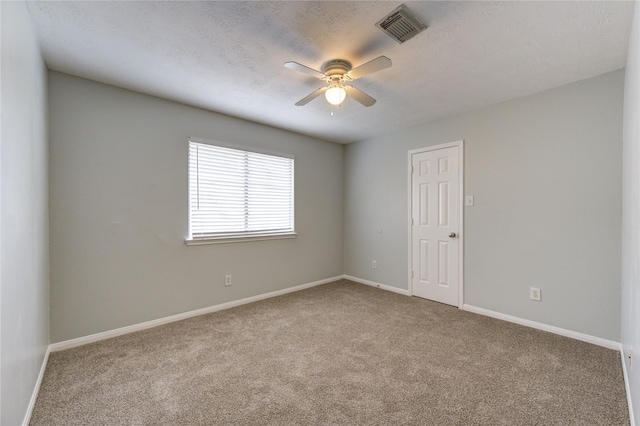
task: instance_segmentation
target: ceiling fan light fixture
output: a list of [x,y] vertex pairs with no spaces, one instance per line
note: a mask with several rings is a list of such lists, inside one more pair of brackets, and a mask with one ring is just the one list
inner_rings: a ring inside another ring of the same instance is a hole
[[392,65],[391,60],[383,55],[364,64],[352,69],[351,63],[342,59],[333,59],[323,64],[321,72],[293,61],[287,62],[283,65],[287,68],[313,76],[321,80],[325,81],[328,85],[319,88],[299,101],[294,104],[297,106],[303,106],[324,93],[327,101],[334,106],[340,106],[345,99],[348,91],[349,96],[364,106],[369,107],[376,103],[375,99],[350,84],[345,84],[362,77],[387,68]]
[[346,97],[346,91],[343,87],[339,86],[333,86],[325,91],[325,97],[328,102],[333,105],[338,106],[343,102]]

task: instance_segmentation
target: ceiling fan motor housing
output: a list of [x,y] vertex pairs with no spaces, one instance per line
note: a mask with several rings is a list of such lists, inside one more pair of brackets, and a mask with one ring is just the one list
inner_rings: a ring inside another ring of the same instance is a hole
[[352,69],[351,63],[345,60],[339,59],[335,59],[327,62],[322,66],[322,71],[325,75],[330,76],[339,75],[343,75]]

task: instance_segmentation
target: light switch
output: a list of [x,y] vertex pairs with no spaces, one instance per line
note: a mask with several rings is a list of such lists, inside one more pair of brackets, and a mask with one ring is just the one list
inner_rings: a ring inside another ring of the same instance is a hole
[[474,204],[474,197],[472,196],[466,196],[465,199],[465,205],[468,206],[473,206]]

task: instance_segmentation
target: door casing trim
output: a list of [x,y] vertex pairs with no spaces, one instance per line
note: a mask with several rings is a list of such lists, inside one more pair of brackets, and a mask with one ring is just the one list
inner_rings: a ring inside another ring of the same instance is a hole
[[413,285],[412,274],[413,268],[412,237],[412,156],[415,154],[454,147],[458,147],[459,173],[459,183],[460,187],[459,194],[459,203],[460,207],[459,212],[460,227],[459,236],[459,260],[458,271],[459,275],[458,304],[457,308],[462,309],[464,305],[464,240],[465,236],[464,219],[464,200],[465,196],[464,189],[464,140],[459,140],[453,142],[424,147],[408,151],[407,180],[408,218],[407,222],[408,236],[408,283],[409,295],[413,297]]

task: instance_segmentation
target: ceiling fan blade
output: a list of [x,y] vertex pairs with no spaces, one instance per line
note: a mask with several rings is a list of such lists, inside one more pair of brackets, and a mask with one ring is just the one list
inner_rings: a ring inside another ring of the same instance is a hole
[[298,106],[302,106],[305,105],[311,101],[312,100],[319,96],[323,93],[328,89],[328,86],[325,86],[318,89],[299,101],[294,105]]
[[352,80],[359,78],[364,76],[384,69],[389,67],[393,64],[390,59],[384,56],[379,57],[359,66],[352,70],[347,73]]
[[325,74],[296,62],[285,62],[284,65],[287,68],[310,75],[317,78],[321,79],[325,79]]
[[375,99],[358,89],[353,86],[349,85],[344,86],[347,91],[348,95],[366,107],[370,107],[376,103],[376,99]]

